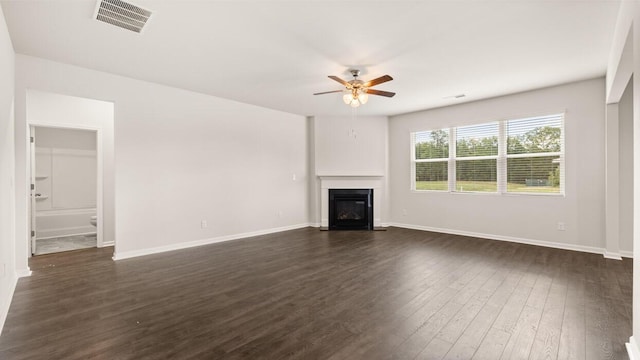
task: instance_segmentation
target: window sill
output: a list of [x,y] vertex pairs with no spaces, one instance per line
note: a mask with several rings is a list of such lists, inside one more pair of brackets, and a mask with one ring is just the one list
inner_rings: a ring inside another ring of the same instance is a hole
[[520,193],[510,192],[505,193],[493,192],[482,192],[462,191],[464,192],[457,191],[435,190],[417,190],[411,189],[410,192],[420,194],[442,194],[457,195],[455,196],[463,195],[498,196],[519,197],[523,196],[546,197],[566,197],[566,194],[562,193],[528,193],[524,192]]

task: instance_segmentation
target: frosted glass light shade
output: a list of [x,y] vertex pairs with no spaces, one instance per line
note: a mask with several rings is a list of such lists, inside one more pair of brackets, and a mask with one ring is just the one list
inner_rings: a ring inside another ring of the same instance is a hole
[[358,99],[361,104],[366,104],[368,100],[368,94],[367,94],[364,92],[360,92],[358,96]]
[[343,95],[343,100],[345,104],[349,104],[351,103],[353,99],[353,95],[349,92],[348,92]]

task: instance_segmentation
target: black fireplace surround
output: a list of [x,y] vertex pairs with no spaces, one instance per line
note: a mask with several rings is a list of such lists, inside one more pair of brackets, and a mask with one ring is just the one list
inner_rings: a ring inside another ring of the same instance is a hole
[[373,230],[373,189],[329,189],[329,230]]

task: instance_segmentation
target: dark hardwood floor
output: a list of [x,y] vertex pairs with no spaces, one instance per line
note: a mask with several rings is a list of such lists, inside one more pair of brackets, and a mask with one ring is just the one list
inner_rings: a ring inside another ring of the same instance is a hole
[[442,359],[627,359],[624,344],[631,334],[632,260],[608,260],[599,255],[396,228],[385,231],[328,232],[309,228],[114,262],[111,248],[91,249],[35,257],[31,261],[32,276],[19,281],[0,342],[0,359]]

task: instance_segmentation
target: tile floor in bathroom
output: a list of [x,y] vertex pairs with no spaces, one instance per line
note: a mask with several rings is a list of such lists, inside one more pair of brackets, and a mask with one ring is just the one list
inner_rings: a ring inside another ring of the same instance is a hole
[[36,240],[36,250],[35,255],[39,255],[60,252],[95,247],[97,246],[97,241],[96,234],[89,234],[85,235],[76,235],[70,236]]

